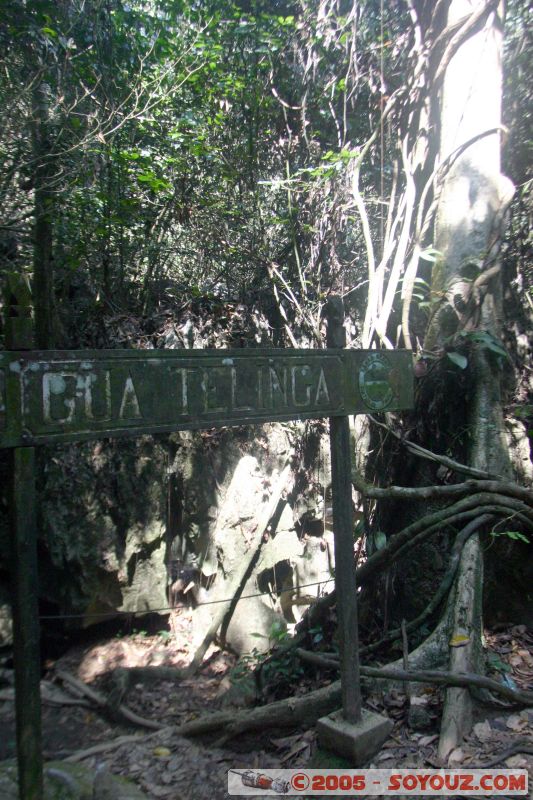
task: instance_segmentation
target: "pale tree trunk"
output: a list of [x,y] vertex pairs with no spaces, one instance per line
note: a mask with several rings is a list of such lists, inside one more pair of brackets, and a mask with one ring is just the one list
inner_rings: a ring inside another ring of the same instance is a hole
[[[499,271],[499,244],[505,212],[513,193],[512,183],[500,173],[502,8],[486,16],[481,28],[463,42],[446,67],[442,87],[440,162],[454,153],[459,153],[446,177],[439,203],[436,224],[436,249],[442,254],[434,273],[432,289],[443,299],[427,335],[425,347],[433,348],[455,332],[481,329],[499,337],[501,322],[501,281]],[[470,448],[470,466],[507,476],[509,469],[500,394],[500,376],[495,360],[486,349],[474,346],[469,353],[468,369],[472,376],[469,422]],[[468,639],[466,646],[450,647],[450,671],[478,671],[481,667],[481,655],[483,559],[479,539],[475,534],[465,546],[450,608],[451,634]],[[472,714],[470,695],[466,689],[450,688],[446,693],[439,748],[439,756],[445,760],[470,729]],[[475,12],[487,2],[480,0],[451,0],[448,13],[448,26]]]
[[50,134],[51,126],[48,101],[49,88],[45,82],[40,82],[33,91],[33,150],[35,162],[34,188],[35,200],[33,298],[35,313],[35,335],[37,347],[43,349],[50,349],[56,345],[57,331],[57,322],[54,293],[53,236],[53,219],[56,206],[57,186],[53,186],[54,174],[54,165],[51,159],[52,149]]

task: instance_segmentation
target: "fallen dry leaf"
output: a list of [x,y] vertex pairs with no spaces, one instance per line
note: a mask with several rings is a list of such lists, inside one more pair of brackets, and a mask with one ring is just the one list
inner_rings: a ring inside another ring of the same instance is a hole
[[153,755],[157,757],[167,757],[171,755],[171,751],[166,747],[164,747],[160,746],[153,749]]
[[391,752],[384,751],[379,754],[374,760],[378,763],[395,759],[395,754]]
[[459,747],[453,750],[450,754],[448,758],[448,764],[457,763],[462,763],[465,758],[465,754],[463,750]]
[[526,625],[520,624],[522,625],[517,625],[512,627],[511,630],[511,634],[516,635],[522,635],[526,633],[527,629]]
[[309,743],[304,741],[300,741],[300,743],[293,748],[292,748],[290,752],[285,755],[281,757],[280,762],[283,764],[291,759],[295,756],[300,754],[304,751],[309,749]]
[[506,727],[516,732],[522,731],[527,725],[527,721],[522,718],[518,715],[512,715],[507,719],[506,723]]
[[294,735],[278,738],[271,738],[270,741],[277,749],[291,747],[302,738],[300,733]]
[[422,746],[426,746],[431,744],[439,738],[437,734],[433,735],[430,735],[422,736],[419,741],[419,745]]
[[527,760],[523,756],[519,755],[515,755],[505,760],[505,765],[510,768],[523,768],[527,767]]
[[486,742],[490,740],[493,735],[493,731],[489,722],[486,719],[484,722],[478,723],[473,727],[473,732],[480,742]]

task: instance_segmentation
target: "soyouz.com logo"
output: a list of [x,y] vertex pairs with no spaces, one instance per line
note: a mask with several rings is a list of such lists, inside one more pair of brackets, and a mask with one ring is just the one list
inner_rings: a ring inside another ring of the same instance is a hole
[[364,795],[369,796],[391,796],[403,794],[443,797],[459,794],[464,797],[473,796],[498,796],[507,797],[511,794],[517,797],[528,796],[528,775],[526,770],[503,769],[499,770],[318,770],[295,769],[262,770],[242,768],[229,770],[228,775],[228,793],[232,795],[314,795],[340,794],[348,796]]

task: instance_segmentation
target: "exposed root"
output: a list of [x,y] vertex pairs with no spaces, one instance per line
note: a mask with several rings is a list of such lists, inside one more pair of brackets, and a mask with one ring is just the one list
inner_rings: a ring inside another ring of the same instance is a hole
[[75,763],[102,753],[111,751],[125,744],[130,744],[134,745],[139,743],[144,742],[153,737],[168,729],[163,728],[148,735],[141,735],[137,734],[120,736],[107,742],[103,742],[83,750],[76,751],[62,760],[69,762]]
[[[473,533],[483,525],[491,520],[491,515],[482,515],[468,524],[457,536],[451,552],[448,568],[435,594],[427,606],[416,618],[405,625],[405,632],[408,633],[418,629],[435,611],[442,602],[450,590],[454,580],[460,561],[463,547]],[[389,631],[381,640],[361,648],[360,655],[374,652],[386,644],[400,638],[402,634],[402,629],[398,628]]]
[[[341,681],[336,681],[328,686],[299,697],[293,697],[241,712],[223,711],[210,714],[177,727],[174,732],[180,736],[191,737],[223,732],[222,738],[217,741],[218,746],[240,734],[274,728],[291,728],[301,726],[312,726],[317,719],[340,707],[341,699]],[[362,677],[376,681],[393,681],[400,684],[406,681],[456,687],[484,689],[499,695],[514,703],[526,706],[533,706],[533,693],[514,690],[487,677],[470,673],[458,674],[436,670],[414,671],[406,671],[394,667],[376,668],[361,666]],[[330,668],[337,666],[333,660],[298,649],[297,654],[306,661]]]
[[[455,673],[462,673],[480,669],[482,664],[481,642],[482,616],[483,560],[479,537],[475,536],[468,542],[463,550],[458,576],[456,580],[457,587],[453,607],[453,637],[463,637],[459,646],[450,646],[449,669]],[[444,761],[471,728],[472,720],[472,696],[458,687],[447,691],[441,726],[438,755]]]
[[224,731],[224,741],[246,732],[276,728],[288,728],[313,725],[318,718],[338,708],[341,702],[341,691],[340,680],[328,686],[299,697],[293,697],[241,712],[229,711],[217,712],[179,726],[174,730],[177,735],[191,737],[208,734],[217,731]]
[[[436,670],[418,671],[398,669],[391,666],[380,668],[361,666],[360,668],[362,677],[391,680],[402,682],[408,681],[465,688],[473,687],[486,690],[499,695],[517,705],[530,706],[533,702],[533,692],[512,689],[492,679],[473,673],[458,673]],[[326,668],[339,668],[339,662],[331,657],[324,657],[319,654],[303,650],[298,648],[296,652],[298,656],[307,662]]]
[[115,715],[131,724],[138,726],[155,730],[160,730],[163,726],[151,720],[146,719],[136,714],[119,702],[116,707],[111,707],[108,700],[100,693],[88,686],[83,682],[64,670],[58,670],[56,674],[66,685],[85,696],[100,709],[107,712],[113,716]]

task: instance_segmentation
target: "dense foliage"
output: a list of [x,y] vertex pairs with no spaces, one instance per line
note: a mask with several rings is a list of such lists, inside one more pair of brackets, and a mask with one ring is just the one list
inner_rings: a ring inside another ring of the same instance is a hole
[[[367,346],[376,337],[389,347],[401,325],[406,344],[416,346],[431,303],[426,284],[434,257],[431,227],[437,183],[433,173],[439,128],[430,87],[456,31],[446,30],[442,4],[331,0],[210,0],[193,4],[174,0],[16,0],[2,3],[0,35],[4,61],[0,76],[1,122],[0,133],[2,227],[0,231],[0,272],[35,272],[36,303],[53,316],[41,339],[71,346],[90,342],[85,323],[105,312],[143,311],[204,295],[264,304],[288,344],[320,341],[320,311],[332,289],[347,296]],[[528,101],[527,62],[527,11],[518,2],[511,6],[509,48],[518,69],[509,74],[508,122],[528,119],[521,113]],[[514,161],[524,160],[524,135],[512,133]],[[417,340],[408,331],[411,316]]]
[[[81,312],[94,313],[99,303],[116,310],[132,305],[147,310],[159,301],[212,293],[241,300],[277,290],[280,310],[293,320],[298,309],[308,337],[316,334],[317,308],[332,287],[350,289],[364,278],[359,230],[347,187],[347,170],[376,126],[385,90],[379,79],[380,57],[389,66],[393,83],[401,51],[403,12],[390,3],[380,21],[378,4],[233,2],[183,3],[160,0],[144,3],[19,0],[4,7],[0,35],[5,58],[0,87],[3,120],[0,145],[3,163],[2,194],[2,270],[32,270],[36,180],[45,191],[46,216],[51,253],[50,267],[55,273],[52,301],[73,301]],[[374,152],[363,181],[371,199],[374,234],[380,224],[379,184],[388,177]],[[62,339],[69,339],[70,320],[64,312]]]

